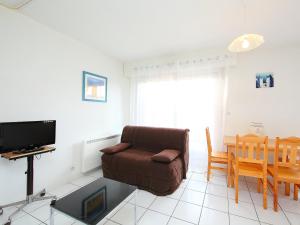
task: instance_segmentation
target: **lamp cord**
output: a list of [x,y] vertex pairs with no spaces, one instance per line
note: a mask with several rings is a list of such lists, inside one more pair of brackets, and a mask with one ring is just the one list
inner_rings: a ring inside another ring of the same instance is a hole
[[243,10],[243,18],[244,22],[243,20],[244,24],[244,27],[247,27],[247,8],[246,1],[244,0],[242,0]]

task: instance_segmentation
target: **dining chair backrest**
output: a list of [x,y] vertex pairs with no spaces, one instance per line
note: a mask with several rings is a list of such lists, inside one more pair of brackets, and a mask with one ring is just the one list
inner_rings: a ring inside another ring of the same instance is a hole
[[212,150],[211,140],[209,128],[207,126],[206,131],[206,136],[207,144],[208,154],[210,157]]
[[[259,136],[252,134],[247,134],[249,135],[242,136],[236,135],[236,142],[235,159],[237,164],[240,162],[244,162],[263,165],[266,169],[267,167],[268,155],[268,137],[266,136]],[[262,149],[263,151],[263,156],[261,153]]]
[[274,157],[274,167],[279,167],[277,166],[284,167],[298,167],[300,168],[299,156],[300,152],[300,138],[296,137],[281,138],[277,137],[276,140],[275,150]]

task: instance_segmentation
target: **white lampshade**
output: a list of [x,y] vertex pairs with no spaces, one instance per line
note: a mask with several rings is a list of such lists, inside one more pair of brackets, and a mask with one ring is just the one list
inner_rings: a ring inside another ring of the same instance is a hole
[[264,37],[260,35],[256,34],[245,34],[243,35],[238,37],[232,41],[228,48],[230,52],[244,52],[252,50],[258,47],[262,44],[264,43]]

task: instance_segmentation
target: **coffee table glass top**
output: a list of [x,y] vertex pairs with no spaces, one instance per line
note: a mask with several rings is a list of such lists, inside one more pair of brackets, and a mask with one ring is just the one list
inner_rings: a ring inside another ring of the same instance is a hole
[[51,207],[86,224],[90,224],[92,225],[96,224],[100,221],[114,209],[118,205],[130,195],[137,189],[136,187],[109,179],[105,178],[100,178],[95,181],[64,197],[52,203]]

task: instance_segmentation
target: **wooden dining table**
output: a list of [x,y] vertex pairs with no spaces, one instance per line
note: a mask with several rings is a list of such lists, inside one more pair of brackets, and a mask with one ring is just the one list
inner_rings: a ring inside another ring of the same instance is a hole
[[[227,151],[231,150],[229,149],[234,149],[236,145],[236,136],[224,136],[223,143],[226,147]],[[269,151],[273,152],[275,149],[275,145],[276,139],[269,138],[268,145],[268,151]]]

